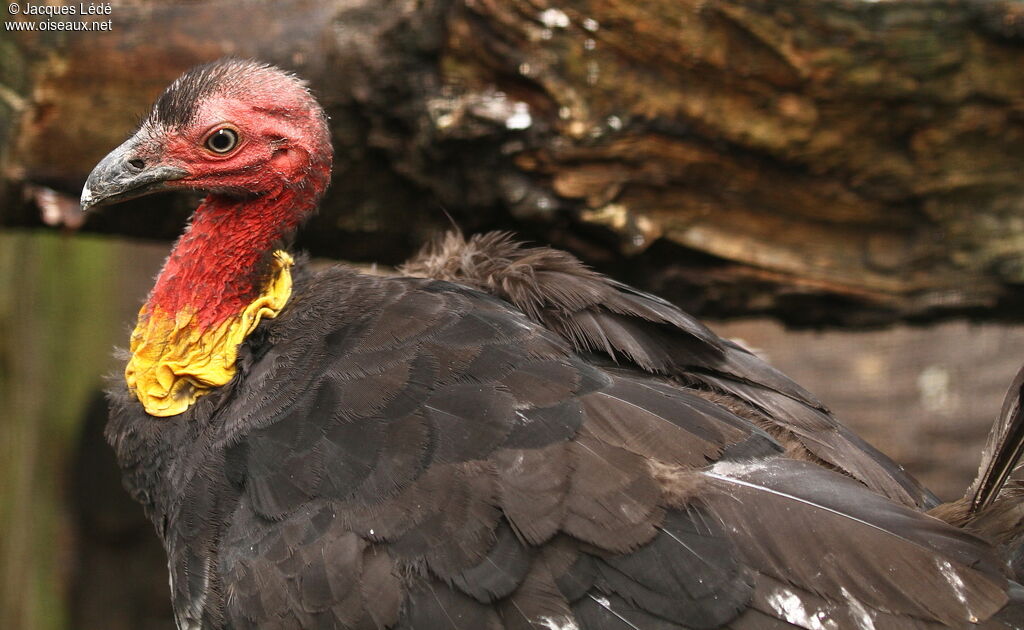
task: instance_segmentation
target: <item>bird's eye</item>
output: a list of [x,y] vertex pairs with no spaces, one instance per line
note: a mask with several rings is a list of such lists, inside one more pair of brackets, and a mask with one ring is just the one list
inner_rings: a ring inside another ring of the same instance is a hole
[[238,133],[234,130],[230,128],[220,128],[208,136],[205,142],[206,148],[215,153],[220,154],[225,154],[231,151],[237,146],[239,138]]

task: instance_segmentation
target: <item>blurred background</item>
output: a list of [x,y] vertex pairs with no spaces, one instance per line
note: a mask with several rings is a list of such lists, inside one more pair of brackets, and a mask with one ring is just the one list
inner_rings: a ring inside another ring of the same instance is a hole
[[[394,266],[453,222],[468,233],[499,228],[570,250],[600,271],[665,296],[768,359],[830,405],[841,419],[918,476],[944,500],[960,496],[974,474],[985,436],[1024,354],[1024,4],[1019,0],[744,0],[352,0],[48,2],[28,0],[4,7],[0,44],[0,627],[32,629],[171,628],[165,559],[149,523],[121,490],[118,471],[102,435],[106,410],[99,390],[121,368],[111,349],[126,344],[136,311],[196,199],[185,196],[145,198],[82,217],[76,200],[91,166],[127,136],[165,85],[189,66],[226,55],[258,57],[305,76],[331,116],[337,164],[329,196],[296,245],[318,258]],[[46,16],[44,7],[72,7],[76,13]]]

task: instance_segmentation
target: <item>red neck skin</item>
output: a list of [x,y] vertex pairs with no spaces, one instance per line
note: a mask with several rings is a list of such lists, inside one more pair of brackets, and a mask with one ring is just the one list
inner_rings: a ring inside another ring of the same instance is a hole
[[242,198],[213,194],[207,196],[193,214],[191,224],[172,250],[147,301],[150,314],[157,309],[172,315],[189,308],[194,314],[190,326],[205,332],[240,314],[262,291],[269,270],[270,253],[292,235],[302,221],[315,207],[323,186],[300,185],[280,188],[276,193],[250,198]]

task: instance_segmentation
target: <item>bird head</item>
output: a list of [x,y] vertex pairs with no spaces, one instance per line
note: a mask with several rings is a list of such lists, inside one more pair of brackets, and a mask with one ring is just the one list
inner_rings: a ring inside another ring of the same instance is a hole
[[164,190],[185,189],[202,191],[218,196],[246,198],[273,195],[299,189],[316,197],[326,188],[333,156],[325,114],[300,79],[274,67],[252,61],[225,59],[193,68],[167,87],[135,134],[105,157],[91,173],[82,192],[81,203],[84,210]]
[[333,154],[325,114],[300,79],[276,68],[258,62],[227,59],[194,68],[170,84],[135,133],[94,167],[81,194],[83,210],[164,190],[183,189],[208,193],[166,262],[140,314],[130,345],[131,356],[125,370],[126,384],[152,416],[168,416],[182,413],[200,396],[230,381],[234,374],[238,347],[263,318],[273,318],[291,298],[291,258],[281,247],[306,216],[312,212],[329,179]]

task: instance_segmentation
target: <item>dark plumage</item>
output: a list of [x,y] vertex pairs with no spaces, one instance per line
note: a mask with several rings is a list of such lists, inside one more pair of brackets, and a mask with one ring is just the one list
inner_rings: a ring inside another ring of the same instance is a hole
[[[715,627],[731,622],[752,604],[757,582],[769,578],[789,585],[765,597],[765,613],[786,616],[785,601],[801,602],[801,592],[827,598],[830,619],[857,614],[855,605],[949,624],[996,612],[1006,601],[999,563],[985,543],[880,496],[819,466],[782,457],[781,446],[760,428],[697,394],[637,371],[581,359],[557,336],[495,299],[445,282],[367,277],[340,269],[298,279],[294,308],[264,325],[260,342],[246,342],[239,377],[171,422],[153,420],[122,395],[108,431],[133,488],[149,492],[151,515],[167,519],[174,590],[182,617],[235,627],[344,627],[408,617],[408,628],[438,628],[445,609],[465,618],[451,627],[502,627],[508,616],[534,607],[553,619],[579,614],[592,621],[579,627],[603,628],[621,614],[636,626]],[[938,570],[945,561],[958,582]],[[513,603],[536,592],[537,601]]]
[[[923,513],[937,501],[899,467],[840,425],[814,397],[737,345],[724,340],[669,303],[589,271],[567,253],[521,246],[499,234],[465,240],[456,234],[408,264],[405,272],[425,277],[375,277],[340,267],[318,272],[297,269],[288,303],[272,319],[264,318],[239,346],[233,379],[203,390],[183,412],[155,419],[121,383],[114,387],[108,432],[131,493],[144,505],[167,549],[175,610],[180,628],[655,629],[1018,627],[1022,596],[997,548],[986,539]],[[213,207],[232,203],[260,217],[262,197],[214,196]],[[110,190],[104,172],[89,180],[90,200],[125,194],[120,183]],[[231,81],[244,83],[245,65],[232,62]],[[254,146],[260,136],[233,120]],[[216,85],[197,91],[209,99],[220,93]]]
[[501,232],[465,238],[450,232],[403,266],[403,272],[464,283],[508,301],[537,322],[567,339],[577,351],[598,352],[656,374],[668,376],[681,384],[698,386],[702,395],[759,424],[787,447],[789,455],[807,459],[845,472],[892,499],[910,505],[929,508],[938,504],[937,499],[894,463],[839,423],[813,395],[738,345],[718,337],[698,321],[664,300],[592,272],[568,253],[547,248],[527,248]]

